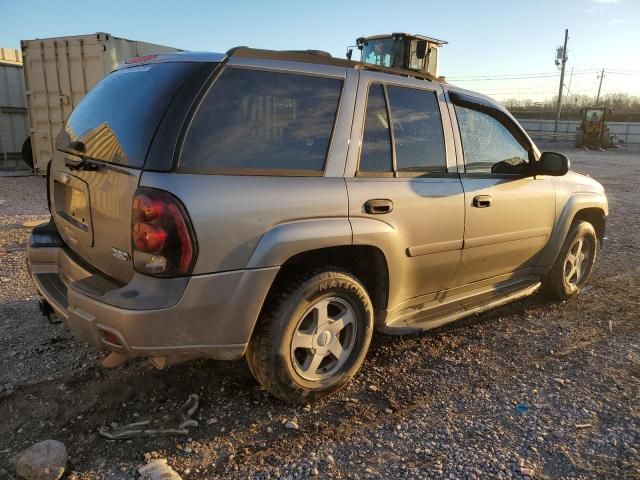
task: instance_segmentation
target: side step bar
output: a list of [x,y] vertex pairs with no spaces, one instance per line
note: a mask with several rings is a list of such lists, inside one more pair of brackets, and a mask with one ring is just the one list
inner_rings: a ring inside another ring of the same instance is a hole
[[482,293],[469,297],[453,300],[447,303],[428,307],[418,311],[408,318],[403,315],[397,320],[381,326],[379,330],[387,334],[400,335],[419,332],[435,328],[454,321],[495,308],[531,295],[541,287],[541,281],[527,281],[512,285],[505,289]]

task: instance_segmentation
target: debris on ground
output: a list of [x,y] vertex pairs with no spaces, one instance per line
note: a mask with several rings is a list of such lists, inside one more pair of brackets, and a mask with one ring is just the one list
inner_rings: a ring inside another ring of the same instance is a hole
[[167,460],[163,458],[153,460],[138,469],[140,475],[139,480],[181,480],[180,476],[171,466],[167,464]]
[[579,429],[593,428],[593,425],[589,423],[585,423],[583,424],[576,424],[575,427]]
[[67,460],[67,451],[64,444],[55,440],[46,440],[37,443],[27,449],[19,455],[16,461],[16,473],[18,477],[28,480],[57,480],[61,478],[65,471]]
[[47,218],[42,218],[34,220],[26,221],[22,223],[22,226],[26,228],[33,228],[42,224],[46,223],[49,219]]
[[198,408],[199,398],[197,394],[191,394],[186,402],[177,411],[170,415],[166,415],[159,419],[153,420],[149,420],[127,424],[121,426],[116,424],[109,426],[104,426],[100,428],[99,433],[103,436],[112,440],[121,439],[128,439],[138,437],[151,437],[163,435],[186,435],[190,433],[187,427],[193,427],[198,426],[198,422],[192,418],[193,415]]
[[289,420],[284,423],[284,427],[287,429],[294,430],[298,430],[299,428],[299,426],[296,419],[291,419],[293,420]]

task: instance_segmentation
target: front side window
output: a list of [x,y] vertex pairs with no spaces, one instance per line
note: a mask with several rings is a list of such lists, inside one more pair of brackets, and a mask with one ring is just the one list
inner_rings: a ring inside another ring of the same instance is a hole
[[323,170],[339,102],[342,85],[342,80],[303,75],[233,68],[228,68],[219,77],[200,105],[192,121],[185,138],[180,160],[180,169],[210,170],[213,174],[217,170],[287,170],[319,172]]
[[463,147],[465,163],[465,172],[470,173],[495,174],[524,174],[528,166],[528,151],[501,122],[484,112],[457,105],[455,107]]
[[444,136],[438,102],[435,93],[427,91],[401,87],[389,86],[387,88],[390,105],[395,143],[396,165],[397,171],[402,172],[420,171],[425,172],[446,172]]

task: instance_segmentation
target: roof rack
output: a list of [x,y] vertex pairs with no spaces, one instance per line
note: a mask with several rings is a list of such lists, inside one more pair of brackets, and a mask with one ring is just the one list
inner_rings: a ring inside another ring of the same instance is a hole
[[289,61],[293,61],[336,66],[341,67],[375,71],[412,78],[416,78],[439,83],[445,83],[444,81],[424,71],[408,70],[382,66],[344,59],[336,58],[327,52],[319,50],[284,50],[280,51],[261,49],[256,49],[244,46],[239,46],[231,49],[226,52],[227,57],[257,58]]

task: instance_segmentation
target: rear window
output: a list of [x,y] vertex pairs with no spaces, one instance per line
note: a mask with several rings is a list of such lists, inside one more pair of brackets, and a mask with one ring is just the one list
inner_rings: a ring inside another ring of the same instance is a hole
[[180,170],[207,173],[268,173],[281,174],[288,171],[294,174],[317,173],[323,170],[342,88],[342,80],[305,75],[233,68],[228,68],[222,73],[204,99],[196,112],[186,135],[180,159]]
[[83,156],[105,162],[139,168],[143,167],[147,152],[159,122],[169,103],[192,69],[194,64],[176,62],[141,65],[116,71],[110,74],[102,80],[85,96],[72,113],[57,140],[57,149],[75,154],[80,153],[77,142],[83,142],[80,148],[84,148]]

